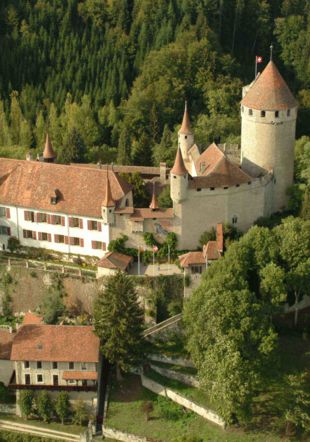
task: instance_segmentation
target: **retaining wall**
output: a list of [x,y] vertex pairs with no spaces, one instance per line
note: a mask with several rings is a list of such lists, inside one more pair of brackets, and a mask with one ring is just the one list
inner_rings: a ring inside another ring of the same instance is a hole
[[174,370],[167,369],[165,368],[159,367],[156,365],[150,364],[150,367],[156,372],[171,379],[179,381],[187,385],[199,388],[200,385],[199,382],[194,376],[174,371]]
[[225,428],[225,423],[223,419],[214,412],[199,405],[160,384],[146,377],[145,375],[141,374],[141,381],[143,386],[148,389],[155,393],[168,398],[208,420],[218,425],[222,428]]
[[125,442],[148,442],[151,440],[146,438],[136,436],[132,434],[127,433],[116,430],[110,428],[102,427],[102,435],[108,438],[113,439],[114,439]]
[[176,358],[160,355],[154,354],[150,354],[148,357],[149,360],[159,362],[175,365],[177,365],[185,367],[194,368],[194,365],[190,360],[182,358]]

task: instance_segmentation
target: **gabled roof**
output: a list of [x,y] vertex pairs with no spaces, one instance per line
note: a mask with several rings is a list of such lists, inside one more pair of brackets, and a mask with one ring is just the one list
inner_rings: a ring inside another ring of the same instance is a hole
[[[107,192],[107,184],[106,171],[100,169],[81,167],[77,165],[61,165],[35,161],[17,160],[0,158],[0,198],[1,204],[34,209],[51,212],[64,213],[74,215],[101,218],[101,206]],[[131,186],[124,180],[112,171],[109,171],[109,183],[113,200],[117,203],[131,190]],[[55,188],[59,196],[57,204],[52,204],[50,196],[55,194]]]
[[44,146],[43,157],[45,159],[54,159],[56,158],[56,154],[52,146],[52,144],[49,137],[48,132],[46,135],[45,148]]
[[224,249],[224,238],[223,225],[222,223],[218,223],[216,229],[216,235],[217,247],[218,251],[222,253]]
[[221,255],[218,249],[217,241],[209,241],[203,248],[203,255],[205,260],[216,260],[220,258],[221,256]]
[[186,134],[191,134],[191,128],[189,114],[188,110],[187,101],[185,101],[185,105],[183,117],[181,128],[180,127],[179,133]]
[[156,193],[155,186],[155,182],[153,185],[153,189],[151,202],[149,206],[150,209],[155,210],[159,209],[159,207]]
[[237,165],[229,160],[214,143],[201,155],[204,157],[206,164],[209,160],[209,165],[202,176],[193,177],[189,182],[189,188],[193,189],[213,187],[227,187],[251,182],[252,178],[247,174]]
[[25,313],[22,324],[24,325],[33,324],[39,324],[43,323],[43,318],[40,316],[29,311]]
[[292,108],[297,106],[297,102],[291,92],[288,86],[276,67],[275,63],[271,60],[263,71],[253,84],[241,102],[241,104],[249,108],[261,110],[279,110]]
[[181,150],[182,149],[178,148],[173,168],[171,169],[171,173],[175,175],[181,176],[187,174],[187,170],[184,164],[183,158],[182,155]]
[[214,142],[199,156],[200,157],[196,160],[195,165],[197,175],[202,176],[207,175],[218,162],[218,161],[224,157],[224,154]]
[[14,338],[11,355],[11,360],[16,361],[44,361],[67,362],[92,362],[97,363],[99,360],[99,338],[94,334],[94,330],[92,326],[71,326],[57,325],[34,324],[30,325],[23,325],[19,330]]
[[115,207],[115,202],[112,197],[111,187],[110,186],[109,171],[110,170],[106,169],[106,190],[104,198],[102,204],[105,207]]
[[179,256],[180,267],[187,268],[191,265],[201,265],[206,263],[205,259],[202,252],[200,251],[196,251],[192,252],[189,252],[185,254]]
[[8,330],[9,329],[4,329],[0,328],[0,360],[10,360],[12,345],[15,334]]
[[123,254],[116,252],[108,252],[98,263],[98,267],[117,270],[125,271],[130,263],[133,261],[133,257]]

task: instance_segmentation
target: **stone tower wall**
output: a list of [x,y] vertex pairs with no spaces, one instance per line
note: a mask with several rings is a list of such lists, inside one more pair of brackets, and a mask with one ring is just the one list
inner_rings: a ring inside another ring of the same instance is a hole
[[186,174],[181,176],[177,175],[175,175],[171,173],[170,176],[170,192],[171,198],[174,203],[179,203],[184,200],[186,199],[188,190],[188,175]]
[[187,134],[179,133],[178,136],[178,143],[181,150],[182,156],[182,157],[185,161],[188,157],[188,153],[189,149],[193,146],[194,142],[194,135],[190,133],[191,134]]
[[272,213],[284,208],[287,204],[287,188],[292,185],[293,181],[294,157],[295,131],[296,126],[297,108],[286,110],[280,110],[277,118],[274,111],[265,111],[265,116],[262,116],[261,111],[242,106],[241,111],[242,126],[241,133],[241,156],[242,168],[252,176],[258,176],[266,170],[273,170],[274,174],[274,181],[272,203]]

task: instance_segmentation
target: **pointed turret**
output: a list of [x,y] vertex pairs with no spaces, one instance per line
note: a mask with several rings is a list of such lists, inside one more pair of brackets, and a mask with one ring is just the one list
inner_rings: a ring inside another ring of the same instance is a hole
[[153,186],[152,199],[150,204],[149,207],[150,209],[155,210],[159,209],[158,201],[157,199],[155,187],[155,183],[154,181]]
[[106,170],[106,191],[102,204],[105,207],[115,207],[115,202],[112,197],[112,194],[110,184],[108,168]]
[[171,170],[171,174],[175,175],[180,176],[187,174],[187,170],[184,164],[183,158],[182,155],[181,150],[182,149],[178,148],[173,168]]
[[46,136],[45,147],[44,146],[43,157],[43,161],[46,162],[54,162],[56,159],[56,154],[54,150],[48,134],[47,132]]
[[272,59],[269,62],[263,71],[257,78],[246,94],[241,102],[242,105],[252,109],[262,110],[266,111],[291,109],[297,106],[297,102],[291,92],[287,84],[278,70]]
[[180,127],[179,133],[185,134],[187,135],[192,133],[191,130],[190,120],[189,115],[187,103],[187,101],[185,101],[185,105],[183,117],[181,128]]
[[183,118],[181,127],[179,131],[178,132],[178,145],[182,152],[182,155],[185,160],[188,159],[188,152],[193,145],[194,143],[194,136],[191,130],[190,120],[189,115],[187,103],[187,101],[185,101],[185,105]]

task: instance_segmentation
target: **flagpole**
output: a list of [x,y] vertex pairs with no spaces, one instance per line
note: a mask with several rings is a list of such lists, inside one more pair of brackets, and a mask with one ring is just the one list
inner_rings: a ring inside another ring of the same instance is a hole
[[155,252],[153,247],[153,278],[155,275]]
[[257,75],[257,56],[255,56],[255,78],[253,79],[256,79]]
[[138,247],[138,274],[140,277],[140,247]]

